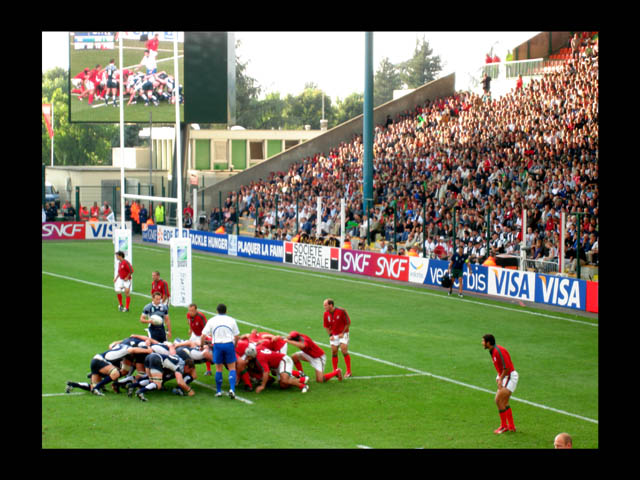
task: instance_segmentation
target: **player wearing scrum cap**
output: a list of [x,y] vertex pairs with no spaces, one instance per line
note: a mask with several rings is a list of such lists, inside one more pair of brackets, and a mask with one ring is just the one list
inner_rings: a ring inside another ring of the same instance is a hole
[[269,372],[273,370],[279,378],[279,383],[281,388],[287,388],[291,386],[295,386],[300,389],[302,393],[306,393],[310,389],[306,382],[306,377],[296,378],[293,374],[293,362],[291,357],[279,352],[274,352],[261,345],[256,346],[250,345],[245,349],[245,357],[250,358],[255,358],[257,363],[263,368],[263,375],[261,384],[255,390],[256,393],[263,391],[269,380]]
[[316,381],[321,384],[336,376],[341,382],[343,378],[341,368],[336,368],[330,373],[324,373],[326,361],[326,354],[309,336],[302,334],[296,331],[292,331],[285,340],[289,344],[297,347],[301,350],[291,355],[292,360],[298,371],[302,372],[302,367],[301,360],[309,362],[316,372]]

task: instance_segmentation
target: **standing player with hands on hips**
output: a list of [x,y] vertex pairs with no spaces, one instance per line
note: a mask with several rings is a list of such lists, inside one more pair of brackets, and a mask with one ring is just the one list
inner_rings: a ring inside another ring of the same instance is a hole
[[[134,270],[131,264],[125,258],[125,254],[121,251],[117,251],[115,255],[119,262],[118,265],[117,273],[114,279],[114,284],[119,304],[119,311],[128,313],[130,305],[130,292],[132,275]],[[123,307],[122,302],[122,294],[124,291],[126,298],[126,307]]]
[[489,350],[491,357],[498,374],[496,380],[498,389],[496,394],[495,401],[498,408],[501,424],[499,428],[494,431],[495,434],[501,434],[505,432],[516,432],[512,414],[509,404],[510,397],[517,387],[518,379],[518,374],[513,365],[508,351],[502,346],[496,345],[495,338],[492,334],[487,334],[482,337],[482,344],[485,350]]
[[324,300],[323,306],[325,311],[323,321],[323,325],[329,335],[330,343],[332,354],[332,364],[334,372],[338,367],[338,348],[340,348],[346,365],[346,371],[344,378],[351,378],[351,367],[350,356],[348,352],[350,319],[345,309],[336,306],[333,299],[329,298]]
[[169,306],[169,298],[170,296],[168,284],[165,280],[160,277],[160,273],[161,272],[157,271],[152,272],[151,297],[157,291],[161,293],[162,299],[162,303]]

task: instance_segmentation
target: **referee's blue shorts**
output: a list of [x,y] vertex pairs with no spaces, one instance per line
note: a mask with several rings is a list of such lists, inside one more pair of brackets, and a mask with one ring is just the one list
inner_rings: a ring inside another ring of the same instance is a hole
[[215,364],[231,363],[236,361],[235,347],[233,341],[228,343],[218,343],[214,344],[213,359]]

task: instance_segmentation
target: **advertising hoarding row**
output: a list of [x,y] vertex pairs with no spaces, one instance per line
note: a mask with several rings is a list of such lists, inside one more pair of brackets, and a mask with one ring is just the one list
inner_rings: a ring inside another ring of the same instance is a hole
[[[284,263],[289,265],[365,276],[440,287],[443,275],[448,269],[448,261],[394,255],[324,246],[214,233],[195,230],[183,230],[183,238],[190,238],[193,249],[212,253]],[[464,291],[591,312],[598,312],[598,283],[584,280],[502,268],[477,265],[466,265],[462,277]],[[107,222],[52,222],[43,224],[43,239],[73,239],[110,238],[111,228]],[[178,228],[152,224],[142,231],[143,242],[170,245],[171,239],[178,236]],[[457,280],[453,289],[459,288]]]
[[[105,221],[87,222],[80,222],[71,221],[67,222],[42,222],[42,240],[74,240],[113,239],[114,228],[119,228],[120,224],[113,223]],[[132,222],[128,220],[125,224],[125,228],[131,230],[132,226]]]

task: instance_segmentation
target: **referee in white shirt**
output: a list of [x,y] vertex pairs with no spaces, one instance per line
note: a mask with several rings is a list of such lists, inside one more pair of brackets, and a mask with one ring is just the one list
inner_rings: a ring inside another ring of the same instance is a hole
[[213,359],[216,366],[215,380],[217,393],[216,397],[222,396],[223,368],[225,363],[229,371],[229,382],[230,386],[229,395],[231,399],[235,399],[236,371],[236,359],[235,346],[240,332],[239,331],[236,320],[226,314],[227,309],[225,304],[219,304],[217,307],[217,315],[209,319],[202,332],[201,339],[203,345],[205,336],[211,336],[213,345]]

